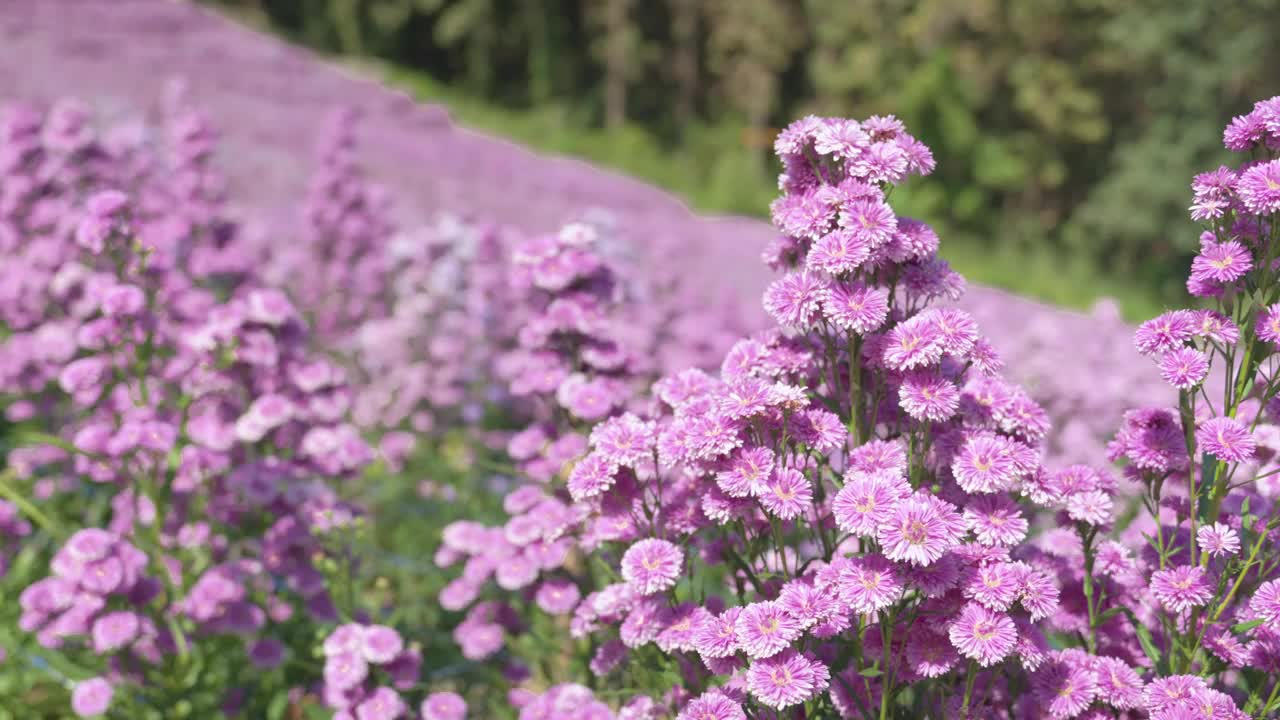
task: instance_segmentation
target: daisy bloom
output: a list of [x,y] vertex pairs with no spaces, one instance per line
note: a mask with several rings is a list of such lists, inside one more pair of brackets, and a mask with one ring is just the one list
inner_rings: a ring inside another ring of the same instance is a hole
[[1280,304],[1276,304],[1267,307],[1260,315],[1257,322],[1257,334],[1260,339],[1275,344],[1280,344]]
[[827,287],[818,275],[805,272],[796,272],[787,275],[773,282],[766,291],[764,297],[764,308],[780,325],[797,330],[805,330],[812,326],[817,319],[827,294]]
[[1273,160],[1253,166],[1240,175],[1237,187],[1240,199],[1251,212],[1257,215],[1270,215],[1280,210],[1280,160]]
[[1280,580],[1271,580],[1258,587],[1250,601],[1249,608],[1253,615],[1264,620],[1271,625],[1280,622]]
[[721,693],[713,690],[708,692],[689,702],[679,714],[676,720],[746,720],[746,716],[740,704]]
[[1020,474],[1013,440],[989,433],[978,433],[970,436],[964,443],[952,462],[952,473],[961,489],[968,493],[994,493],[1008,489]]
[[1239,554],[1240,548],[1240,539],[1235,530],[1223,523],[1218,522],[1211,525],[1205,525],[1200,527],[1197,532],[1197,540],[1203,550],[1213,556],[1227,556]]
[[772,657],[755,661],[747,671],[747,685],[752,695],[764,705],[778,710],[800,704],[816,696],[827,688],[829,681],[829,671],[824,664],[800,654],[794,650],[787,650]]
[[963,656],[976,661],[983,667],[988,667],[999,662],[1007,656],[1013,649],[1018,637],[1015,626],[1011,618],[1005,614],[992,611],[975,602],[968,603],[950,626],[949,636],[952,643]]
[[707,619],[695,629],[693,640],[696,651],[705,658],[725,658],[733,655],[740,649],[737,644],[736,621],[743,609],[738,607],[730,607],[719,615]]
[[873,536],[881,522],[889,521],[901,497],[896,485],[882,475],[852,471],[845,476],[845,484],[833,499],[832,510],[837,526],[845,532],[864,537]]
[[832,567],[835,574],[835,587],[842,601],[848,604],[854,611],[865,614],[871,614],[891,605],[901,596],[903,586],[896,574],[892,564],[877,554],[851,558],[843,558],[832,563]]
[[1161,377],[1174,388],[1182,390],[1188,390],[1200,384],[1207,375],[1209,368],[1209,362],[1203,353],[1192,348],[1180,348],[1161,355],[1158,365]]
[[427,696],[422,703],[420,710],[423,720],[465,720],[467,713],[467,705],[461,696],[451,692],[438,692]]
[[1176,613],[1180,613],[1205,604],[1211,599],[1213,592],[1203,567],[1185,565],[1156,571],[1152,575],[1150,585],[1151,592],[1166,610]]
[[917,565],[929,565],[959,543],[965,529],[965,524],[954,506],[928,493],[918,492],[896,505],[892,517],[880,524],[877,530],[877,538],[886,557],[893,560],[905,561]]
[[887,318],[889,306],[887,289],[873,286],[867,286],[857,282],[834,282],[829,287],[828,292],[823,302],[823,313],[827,320],[841,329],[864,335],[880,328]]
[[1095,489],[1072,494],[1066,498],[1066,506],[1067,514],[1071,519],[1091,525],[1098,526],[1104,525],[1110,521],[1113,510],[1113,500],[1109,494],[1101,490]]
[[759,494],[759,499],[762,506],[772,514],[784,520],[789,520],[799,516],[812,502],[812,488],[808,479],[801,473],[793,468],[782,468],[775,470]]
[[955,415],[959,407],[960,393],[954,382],[933,373],[923,372],[907,375],[899,389],[899,405],[911,417],[920,421],[943,422]]
[[676,585],[681,574],[683,562],[683,552],[676,545],[664,540],[653,538],[647,538],[634,543],[625,553],[621,561],[621,573],[628,584],[638,595],[649,595],[667,590]]
[[1018,505],[1014,500],[1005,495],[993,494],[991,495],[979,495],[966,504],[963,516],[968,529],[973,532],[978,542],[987,545],[1015,546],[1026,536],[1029,526]]
[[802,623],[791,615],[782,605],[775,601],[764,601],[745,606],[737,617],[735,625],[735,635],[738,646],[751,658],[763,658],[772,656],[786,648],[803,633],[804,627]]
[[1256,441],[1246,424],[1235,418],[1229,417],[1216,417],[1202,423],[1196,430],[1195,437],[1197,443],[1203,451],[1223,461],[1230,463],[1239,463],[1250,459],[1254,456],[1257,446]]

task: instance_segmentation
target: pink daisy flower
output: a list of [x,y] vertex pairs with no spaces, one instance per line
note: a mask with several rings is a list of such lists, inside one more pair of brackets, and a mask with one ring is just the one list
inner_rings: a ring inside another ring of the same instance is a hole
[[839,225],[850,232],[853,238],[869,250],[880,246],[888,242],[897,230],[897,217],[888,204],[876,199],[859,199],[848,203],[839,215]]
[[740,650],[737,642],[736,621],[743,609],[738,607],[730,607],[719,615],[707,619],[695,630],[693,639],[695,648],[699,654],[705,658],[723,658],[731,656]]
[[830,119],[822,124],[814,133],[814,148],[817,153],[825,155],[834,155],[847,159],[857,158],[863,149],[870,145],[871,140],[869,135],[857,121],[844,119]]
[[887,291],[883,288],[863,285],[857,282],[835,282],[830,285],[828,293],[823,303],[824,315],[829,322],[842,329],[863,335],[878,329],[882,326],[887,318],[889,308]]
[[1029,525],[1016,502],[1007,496],[998,494],[980,495],[972,499],[965,507],[963,516],[968,529],[973,532],[978,542],[987,545],[1013,546],[1018,544],[1026,535]]
[[1200,527],[1197,532],[1197,541],[1203,550],[1213,556],[1229,556],[1238,554],[1240,550],[1240,539],[1235,530],[1223,523],[1218,522],[1211,525],[1205,525]]
[[1064,719],[1077,717],[1092,703],[1098,692],[1095,674],[1081,662],[1060,653],[1054,653],[1054,657],[1035,672],[1032,679],[1033,693],[1050,717]]
[[902,496],[898,484],[880,475],[854,471],[845,476],[845,485],[836,495],[833,501],[832,510],[837,525],[841,530],[859,536],[872,537],[881,523],[889,520]]
[[896,505],[892,517],[877,527],[877,538],[886,557],[893,560],[905,561],[917,565],[929,565],[958,544],[965,530],[965,523],[954,506],[928,493],[918,492]]
[[738,647],[752,658],[763,658],[770,657],[784,650],[803,633],[804,627],[802,623],[791,615],[783,606],[774,601],[764,601],[745,606],[737,617],[735,625],[735,635]]
[[1180,613],[1205,604],[1212,598],[1213,592],[1203,567],[1185,565],[1156,571],[1152,575],[1150,585],[1151,592],[1163,607],[1174,613]]
[[1280,344],[1280,304],[1276,304],[1267,307],[1258,318],[1257,325],[1257,336],[1264,341],[1276,344]]
[[1243,462],[1252,458],[1256,451],[1257,443],[1247,425],[1236,418],[1228,417],[1216,417],[1202,423],[1196,430],[1195,437],[1197,443],[1203,451],[1225,462],[1236,463]]
[[868,555],[859,557],[838,559],[831,564],[835,574],[835,587],[841,600],[858,613],[873,614],[897,601],[903,590],[902,583],[896,575],[892,564],[879,555]]
[[758,496],[762,506],[772,514],[784,520],[789,520],[801,515],[813,500],[811,483],[803,474],[792,468],[776,468]]
[[1249,609],[1253,615],[1264,620],[1269,624],[1280,623],[1280,580],[1271,580],[1259,586],[1254,593],[1249,605]]
[[1270,215],[1280,210],[1280,160],[1272,160],[1250,167],[1241,174],[1237,186],[1240,199],[1253,215]]
[[807,254],[805,264],[809,270],[835,276],[855,271],[868,259],[871,251],[864,236],[851,230],[840,228],[826,234],[816,241]]
[[625,553],[621,561],[621,573],[628,584],[638,595],[649,595],[667,590],[676,585],[681,574],[683,563],[683,552],[676,545],[664,540],[653,538],[647,538],[634,543]]
[[800,654],[794,650],[787,650],[774,656],[754,662],[747,672],[747,685],[752,695],[764,705],[779,710],[805,702],[826,690],[829,682],[829,671],[824,664]]
[[1179,348],[1162,355],[1158,363],[1161,378],[1175,388],[1182,390],[1188,390],[1200,384],[1207,375],[1209,368],[1209,362],[1203,353],[1192,348]]
[[943,352],[942,337],[938,330],[923,316],[917,316],[899,324],[888,334],[883,352],[883,361],[890,368],[903,371],[935,364],[940,360]]
[[906,451],[900,441],[873,440],[852,450],[848,462],[848,469],[868,473],[876,473],[882,471],[890,471],[901,476],[906,470]]
[[861,152],[853,164],[852,172],[870,182],[895,184],[904,179],[909,167],[909,159],[905,150],[894,142],[875,142]]
[[963,589],[964,596],[981,604],[988,609],[999,611],[1007,611],[1017,599],[1022,590],[1018,574],[1010,563],[1001,563],[997,562],[977,567],[971,571],[969,578]]
[[913,672],[922,677],[929,678],[939,677],[951,671],[959,662],[959,656],[946,637],[928,630],[909,633],[906,644],[906,658],[908,666]]
[[787,275],[773,282],[766,291],[764,297],[764,308],[780,325],[797,330],[806,330],[817,321],[823,303],[827,296],[827,286],[818,275],[805,272],[796,272]]
[[1252,267],[1252,256],[1249,250],[1237,241],[1232,240],[1227,242],[1206,244],[1192,261],[1191,276],[1199,281],[1223,284],[1231,282],[1245,275]]
[[951,469],[958,485],[967,493],[993,493],[1009,489],[1020,474],[1013,440],[989,433],[979,433],[970,436],[964,443],[952,462]]
[[954,382],[933,373],[922,372],[909,374],[903,381],[899,389],[899,405],[908,415],[917,420],[941,423],[955,415],[959,408],[960,392]]
[[766,482],[772,475],[775,457],[771,449],[763,447],[747,447],[736,450],[729,460],[725,461],[723,469],[716,473],[716,483],[728,496],[742,498],[764,491]]
[[613,486],[616,481],[619,468],[616,463],[601,454],[592,453],[576,463],[570,472],[567,482],[567,489],[575,502],[582,502],[599,496]]
[[1044,571],[1035,569],[1022,563],[1015,563],[1018,567],[1019,599],[1021,605],[1029,614],[1032,621],[1038,621],[1052,615],[1059,608],[1060,591],[1054,577]]
[[806,629],[829,617],[837,608],[836,598],[828,588],[819,588],[814,584],[800,580],[792,580],[785,585],[779,595],[777,602]]
[[1098,698],[1107,704],[1119,710],[1131,710],[1140,707],[1142,703],[1144,684],[1137,672],[1121,660],[1111,657],[1095,657],[1094,662],[1094,670],[1097,684]]
[[[1239,327],[1229,318],[1214,310],[1205,309],[1194,312],[1198,323],[1196,335],[1203,337],[1224,345],[1233,345],[1239,340]],[[1277,323],[1277,331],[1280,331],[1280,323]]]
[[729,382],[722,393],[717,396],[718,406],[724,415],[736,421],[758,415],[769,409],[773,403],[772,385],[764,380],[753,377],[741,377]]
[[1074,520],[1091,525],[1100,526],[1107,524],[1111,519],[1113,511],[1113,500],[1109,494],[1100,490],[1095,489],[1069,495],[1066,499],[1066,508],[1068,516]]
[[1135,345],[1139,352],[1145,355],[1168,352],[1184,346],[1187,341],[1191,339],[1198,328],[1194,312],[1187,310],[1175,310],[1163,314],[1141,324],[1135,332]]
[[1203,694],[1208,688],[1203,679],[1193,675],[1174,675],[1157,679],[1150,682],[1143,691],[1143,704],[1149,713],[1158,713],[1176,706],[1184,705],[1195,698]]
[[721,693],[713,690],[703,694],[689,702],[677,716],[677,720],[746,720],[747,717],[740,704]]
[[965,606],[959,615],[950,625],[949,636],[952,643],[962,656],[977,661],[982,667],[988,667],[999,662],[1007,656],[1013,649],[1018,637],[1015,626],[1011,618],[1005,614],[992,611],[975,602],[971,602]]

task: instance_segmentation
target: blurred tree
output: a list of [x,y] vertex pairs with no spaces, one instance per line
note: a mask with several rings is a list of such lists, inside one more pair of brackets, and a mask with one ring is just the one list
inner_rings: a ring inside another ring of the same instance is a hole
[[717,81],[719,90],[726,107],[744,116],[748,129],[768,128],[771,113],[779,107],[781,74],[789,67],[805,35],[798,7],[788,0],[706,0],[709,69]]
[[633,0],[587,0],[587,12],[589,21],[593,29],[591,47],[592,54],[604,69],[603,89],[605,125],[611,128],[620,128],[627,122],[627,98],[628,86],[639,74],[642,68],[640,60],[640,33],[629,17]]

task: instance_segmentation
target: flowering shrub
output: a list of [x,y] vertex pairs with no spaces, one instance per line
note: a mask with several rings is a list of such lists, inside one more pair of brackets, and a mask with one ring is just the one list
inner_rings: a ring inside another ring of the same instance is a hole
[[1012,381],[975,319],[957,305],[965,283],[939,256],[939,238],[928,225],[893,210],[894,188],[934,170],[934,156],[893,117],[801,119],[778,135],[780,196],[770,208],[779,236],[762,258],[779,275],[762,294],[771,327],[759,329],[672,272],[669,240],[632,252],[625,229],[598,216],[537,235],[450,217],[411,231],[396,229],[389,199],[354,162],[352,114],[338,115],[294,243],[250,244],[227,206],[210,124],[176,91],[152,124],[96,132],[88,109],[68,101],[44,113],[18,108],[0,126],[0,446],[0,591],[15,600],[0,607],[0,687],[46,714],[142,718],[211,717],[459,720],[468,717],[730,720],[776,718],[1267,718],[1280,710],[1280,548],[1276,548],[1280,401],[1274,352],[1280,341],[1280,98],[1261,102],[1226,128],[1225,146],[1249,159],[1194,178],[1190,216],[1205,227],[1186,285],[1196,304],[1142,323],[1133,344],[1174,403],[1129,409],[1105,451],[1114,468],[1075,463],[1100,420],[1068,417],[1077,430],[1055,432],[1052,419],[1102,409],[1065,402],[1049,412]]

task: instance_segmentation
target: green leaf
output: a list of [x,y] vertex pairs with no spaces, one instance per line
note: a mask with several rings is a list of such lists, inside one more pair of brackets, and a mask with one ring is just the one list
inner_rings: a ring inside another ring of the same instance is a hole
[[1106,622],[1123,612],[1123,608],[1118,607],[1114,607],[1109,609],[1101,614],[1098,619],[1099,624]]
[[1263,619],[1256,619],[1256,620],[1235,624],[1231,628],[1234,633],[1243,634],[1263,624],[1266,621]]
[[1159,649],[1155,644],[1153,638],[1149,629],[1137,619],[1133,612],[1126,608],[1121,609],[1129,619],[1138,637],[1141,646],[1144,652],[1151,661],[1153,666],[1158,668],[1160,666],[1162,655]]
[[871,678],[876,678],[882,676],[883,672],[877,667],[873,667],[862,670],[859,674],[864,677]]

